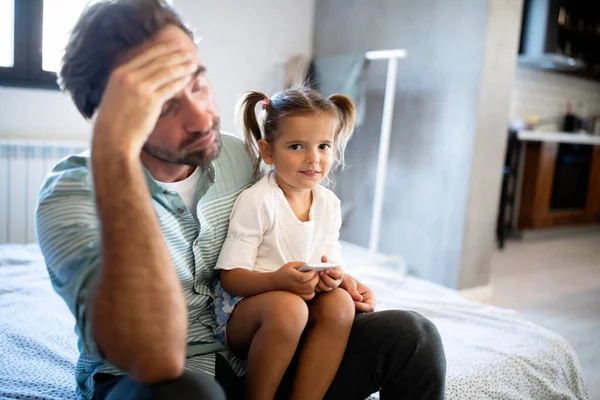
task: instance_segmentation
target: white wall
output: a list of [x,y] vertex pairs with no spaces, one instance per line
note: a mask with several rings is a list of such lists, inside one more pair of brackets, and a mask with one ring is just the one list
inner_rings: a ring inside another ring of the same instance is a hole
[[458,288],[467,288],[488,284],[490,277],[491,258],[495,247],[495,230],[498,211],[498,201],[501,189],[502,168],[504,163],[510,99],[509,88],[514,80],[517,57],[522,9],[522,0],[489,0],[489,6],[483,69],[480,91],[476,133],[471,171],[468,203],[464,234],[460,275]]
[[298,54],[311,55],[314,17],[314,0],[254,0],[250,1],[174,0],[174,5],[196,30],[197,36],[205,36],[199,47],[200,54],[206,64],[209,77],[214,87],[224,130],[233,130],[233,107],[239,95],[244,91],[255,90],[271,92],[281,89],[283,77],[283,63],[289,58]]
[[[263,0],[243,1],[173,0],[174,5],[188,22],[204,40],[198,46],[208,70],[208,74],[215,89],[217,102],[221,113],[223,129],[233,131],[233,106],[240,93],[249,90],[273,91],[280,88],[283,77],[283,64],[287,58],[297,54],[311,55],[312,49],[314,0]],[[90,130],[89,124],[79,115],[66,95],[55,91],[8,88],[0,87],[0,137],[54,139],[76,139],[89,138]]]
[[[541,118],[560,116],[565,113],[567,101],[571,101],[577,113],[581,113],[585,116],[592,115],[600,115],[600,82],[588,80],[574,76],[552,72],[519,67],[516,72],[515,80],[512,86],[510,114],[512,118],[523,119],[530,115],[536,115]],[[541,127],[546,130],[556,129],[556,126]]]
[[82,140],[90,137],[90,126],[77,111],[68,96],[57,91],[13,88],[0,87],[0,137],[9,138],[28,139],[32,138],[41,139],[59,139]]

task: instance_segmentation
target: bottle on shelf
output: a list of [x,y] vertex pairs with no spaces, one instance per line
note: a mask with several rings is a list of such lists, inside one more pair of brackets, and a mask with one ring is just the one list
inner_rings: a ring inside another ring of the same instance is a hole
[[576,132],[581,128],[581,120],[578,116],[573,113],[572,104],[569,100],[567,103],[567,110],[565,115],[563,119],[562,131],[571,133]]

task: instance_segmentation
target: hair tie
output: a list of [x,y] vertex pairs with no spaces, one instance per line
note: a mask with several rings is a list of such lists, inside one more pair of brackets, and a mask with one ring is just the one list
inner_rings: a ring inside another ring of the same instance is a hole
[[263,101],[262,109],[265,110],[266,110],[266,109],[269,105],[271,101],[268,97],[265,97]]

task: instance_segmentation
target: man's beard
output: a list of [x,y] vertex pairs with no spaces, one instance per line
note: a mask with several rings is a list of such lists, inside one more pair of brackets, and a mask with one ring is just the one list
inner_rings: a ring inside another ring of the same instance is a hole
[[[210,131],[202,132],[195,132],[181,145],[177,151],[173,151],[160,146],[153,145],[147,142],[143,145],[143,150],[153,157],[159,160],[167,163],[191,166],[205,168],[219,155],[221,149],[220,126],[220,121],[218,117],[215,117]],[[210,134],[212,131],[214,134],[214,139],[207,147],[193,150],[186,150],[190,147]]]

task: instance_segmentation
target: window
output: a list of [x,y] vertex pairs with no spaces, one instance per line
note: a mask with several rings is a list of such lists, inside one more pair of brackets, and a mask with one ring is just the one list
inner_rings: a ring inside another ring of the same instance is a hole
[[[43,7],[42,51],[42,70],[56,72],[60,67],[60,62],[62,55],[62,51],[67,41],[69,33],[88,1],[72,0],[68,1],[62,0],[43,0]],[[66,2],[71,3],[65,7]]]
[[9,86],[44,88],[58,89],[56,81],[56,73],[59,69],[62,52],[67,40],[68,35],[88,0],[0,0],[0,85]]
[[0,0],[0,67],[12,67],[14,60],[14,4],[14,0]]

